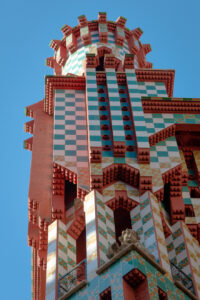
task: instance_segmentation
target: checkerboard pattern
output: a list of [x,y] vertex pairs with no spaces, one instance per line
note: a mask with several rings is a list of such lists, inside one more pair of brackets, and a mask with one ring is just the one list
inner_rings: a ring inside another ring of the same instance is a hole
[[57,90],[55,94],[55,102],[54,125],[54,149],[53,156],[55,161],[74,162],[74,167],[88,167],[88,158],[87,137],[86,118],[85,95],[85,91],[73,90]]
[[190,277],[192,276],[190,263],[189,262],[187,250],[186,248],[184,234],[182,229],[181,222],[177,222],[171,227],[172,231],[172,235],[169,236],[166,240],[167,247],[168,251],[169,259],[171,261],[179,267],[184,273]]
[[137,231],[144,246],[148,249],[151,254],[153,254],[157,261],[158,262],[160,262],[158,249],[156,239],[156,235],[154,227],[154,223],[150,201],[148,193],[144,193],[140,198],[140,204],[135,208],[131,211],[131,218],[132,226],[133,230]]
[[103,203],[103,196],[99,193],[97,191],[96,196],[97,217],[98,229],[98,242],[100,261],[100,265],[104,264],[107,260],[106,253],[109,246],[111,244],[116,241],[115,240],[115,233],[114,216],[113,211]]
[[136,75],[134,69],[126,69],[125,71],[126,73],[127,83],[129,95],[130,100],[132,109],[134,126],[135,128],[136,137],[137,145],[138,148],[150,148],[149,143],[145,122],[140,92],[139,94],[138,89],[138,83],[136,77]]
[[[136,141],[133,129],[125,129],[127,125],[131,128],[132,128],[132,123],[131,110],[129,106],[128,96],[128,92],[126,86],[120,85],[119,86],[119,95],[120,99],[123,98],[127,99],[126,100],[126,102],[121,102],[121,106],[122,114],[123,117],[128,116],[129,118],[129,120],[127,120],[123,118],[123,123],[125,134],[125,136],[131,136],[131,139],[125,141],[126,146],[131,146],[135,147],[136,145]],[[136,155],[136,150],[135,153],[131,153],[131,156],[132,157]],[[130,154],[130,153],[126,152],[126,155]],[[128,110],[125,110],[125,108],[128,108]]]
[[196,294],[199,298],[200,294],[200,262],[200,249],[199,245],[197,241],[191,234],[188,228],[184,222],[177,222],[171,227],[172,231],[172,235],[169,236],[166,240],[169,257],[170,261],[174,262],[182,271],[190,277],[192,277],[195,288]]
[[152,176],[152,180],[153,192],[155,192],[159,190],[164,187],[162,176],[165,172],[181,164],[181,158],[180,156],[178,146],[175,137],[170,137],[165,140],[166,141],[161,141],[154,146],[150,146],[150,165],[139,165],[140,173],[141,176]]
[[192,204],[192,200],[190,196],[190,192],[189,191],[188,186],[183,186],[182,188],[182,192],[183,200],[185,205],[190,205]]
[[186,224],[182,223],[182,226],[187,248],[189,258],[193,276],[196,287],[196,292],[199,298],[200,296],[200,248],[199,244],[196,239],[192,236]]
[[97,88],[96,77],[96,73],[95,69],[91,68],[87,69],[86,73],[87,91],[87,101],[88,121],[89,137],[90,147],[102,147],[101,135],[100,124],[100,117],[99,108],[98,97]]
[[58,274],[58,278],[62,277],[65,274],[76,265],[76,242],[70,235],[66,233],[66,226],[60,221],[56,220],[49,226],[48,231],[48,244],[47,267],[47,274],[46,293],[46,297],[48,300],[55,299],[56,281],[56,271]]
[[[93,277],[96,270],[95,267],[104,263],[108,260],[106,256],[106,252],[109,245],[115,241],[115,233],[114,218],[113,211],[108,207],[104,203],[102,195],[96,191],[92,191],[91,193],[86,196],[84,203],[84,210],[86,214],[87,249],[87,257],[88,275]],[[97,261],[97,257],[99,257],[99,262]],[[98,250],[98,255],[96,254]]]
[[148,135],[149,136],[162,130],[174,124],[200,124],[200,115],[188,114],[174,114],[168,113],[170,114],[162,113],[164,114],[149,113],[145,113],[144,116],[147,131]]
[[97,253],[98,249],[97,244],[97,234],[98,234],[96,226],[96,218],[95,199],[95,195],[96,191],[92,191],[85,197],[84,206],[85,217],[86,225],[86,241],[87,261],[87,268],[88,280],[92,280],[95,276],[96,272],[96,270],[98,267],[98,258]]
[[159,298],[158,293],[158,287],[160,287],[163,291],[167,293],[168,299],[181,300],[189,300],[188,296],[175,286],[172,281],[167,278],[167,276],[163,275],[148,262],[139,254],[135,251],[131,251],[125,255],[117,261],[106,270],[102,273],[94,278],[87,286],[71,296],[70,299],[75,300],[81,300],[90,299],[99,300],[99,294],[109,287],[111,288],[111,295],[112,299],[124,299],[123,290],[123,277],[130,271],[135,268],[139,269],[147,278],[150,299],[156,300]]
[[167,271],[168,277],[168,278],[172,278],[171,275],[171,271],[168,254],[166,244],[161,218],[160,209],[159,203],[157,199],[153,194],[149,192],[148,194],[149,194],[150,201],[152,214],[154,222],[154,228],[156,236],[156,240],[159,254],[160,262],[161,266]]
[[103,190],[103,202],[106,203],[110,200],[114,198],[115,198],[115,191],[126,191],[127,193],[128,198],[132,199],[135,202],[139,203],[139,193],[138,189],[134,188],[135,187],[130,186],[125,183],[121,181],[117,181],[107,187],[106,186]]
[[[109,116],[110,112],[110,108],[108,102],[104,100],[108,98],[107,88],[106,85],[98,85],[97,88],[98,90],[99,108],[103,106],[107,108],[106,109],[105,111],[100,111],[99,109],[99,113],[100,117],[104,115],[105,116],[108,118],[105,120],[100,118],[101,136],[102,137],[105,135],[110,137],[109,139],[102,139],[102,144],[103,148],[105,146],[112,147],[113,143],[113,142],[111,138],[111,130],[112,127],[111,122]],[[102,151],[102,157],[109,157],[113,156],[113,152],[114,151],[108,150],[106,151]],[[106,125],[108,129],[105,130],[104,128]]]
[[[65,74],[70,73],[78,75],[82,75],[84,71],[84,66],[83,68],[85,57],[86,57],[86,53],[93,53],[97,54],[97,49],[103,46],[105,46],[113,50],[112,51],[112,52],[118,59],[123,60],[124,57],[126,53],[129,53],[128,43],[125,39],[124,45],[123,47],[119,47],[119,46],[115,44],[115,38],[114,33],[110,32],[108,32],[108,43],[100,43],[99,40],[99,35],[98,31],[95,31],[91,32],[91,45],[88,45],[84,46],[81,37],[77,37],[77,51],[73,53],[68,53],[68,58],[65,65],[62,68],[62,74],[65,75]],[[71,42],[72,38],[71,36],[68,36],[66,42],[67,46]],[[107,25],[105,24],[101,24],[101,26],[103,25]]]
[[123,122],[123,118],[120,101],[118,87],[115,69],[114,69],[108,68],[110,69],[106,69],[106,73],[108,92],[110,106],[111,120],[112,126],[113,138],[114,142],[125,142],[125,136]]
[[166,245],[162,224],[159,205],[157,198],[150,192],[147,192],[140,197],[140,204],[135,208],[131,212],[131,216],[132,226],[133,230],[137,231],[144,246],[148,249],[150,253],[154,255],[156,259],[160,264],[167,272],[170,279],[171,277],[171,272],[168,255]]

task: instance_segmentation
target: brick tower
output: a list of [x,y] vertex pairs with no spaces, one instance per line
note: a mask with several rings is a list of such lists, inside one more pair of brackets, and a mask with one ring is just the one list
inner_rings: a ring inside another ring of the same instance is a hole
[[32,158],[28,201],[29,211],[28,244],[32,247],[32,300],[82,299],[136,299],[200,299],[200,106],[200,99],[173,98],[174,71],[153,69],[152,64],[146,60],[146,54],[151,51],[150,45],[140,43],[141,28],[130,30],[125,27],[126,19],[120,16],[115,22],[107,20],[106,13],[99,13],[98,20],[90,21],[83,15],[78,18],[78,25],[73,28],[67,25],[62,28],[63,40],[53,40],[50,45],[55,52],[54,56],[47,59],[46,64],[54,69],[54,76],[46,76],[44,99],[26,108],[26,115],[34,119],[25,124],[25,131],[35,135],[24,142],[24,147],[32,151]]

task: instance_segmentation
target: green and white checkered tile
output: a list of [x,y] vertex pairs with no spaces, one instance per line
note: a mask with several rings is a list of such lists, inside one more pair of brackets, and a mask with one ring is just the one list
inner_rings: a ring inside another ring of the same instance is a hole
[[[106,85],[98,85],[97,87],[98,91],[99,107],[104,106],[108,109],[105,111],[99,111],[100,115],[105,115],[109,116],[110,112],[109,104],[104,100],[108,98],[107,92],[107,88]],[[111,136],[111,125],[110,118],[107,118],[107,120],[101,120],[100,118],[101,136],[102,137],[105,135]],[[102,146],[107,146],[111,147],[112,145],[112,140],[111,138],[106,140],[102,139]],[[113,151],[102,151],[102,157],[112,157],[113,155]],[[108,126],[109,129],[104,130],[103,127],[104,125]]]
[[99,41],[99,32],[98,31],[95,31],[91,32],[91,38],[92,44],[100,42]]
[[[184,234],[182,230],[181,223],[180,221],[176,223],[171,227],[172,231],[172,235],[169,236],[166,240],[169,257],[170,261],[171,261],[177,264],[177,265],[186,275],[191,276],[191,268],[190,266],[186,248],[185,243]],[[173,257],[174,253],[174,252],[175,250],[175,257]],[[173,243],[173,246],[170,244]],[[174,245],[174,249],[173,251],[173,247]]]
[[[119,46],[115,44],[115,37],[113,33],[111,32],[108,33],[108,43],[100,43],[99,40],[99,35],[98,31],[93,31],[95,32],[91,32],[91,44],[84,47],[81,37],[77,37],[77,50],[76,52],[71,54],[70,51],[68,54],[69,56],[63,68],[62,66],[62,73],[63,75],[69,73],[75,74],[78,75],[82,75],[84,71],[84,66],[83,68],[85,57],[86,57],[86,53],[96,53],[97,55],[97,48],[104,46],[108,47],[108,48],[112,49],[113,54],[119,59],[123,60],[125,53],[130,53],[126,39],[123,47],[119,47]],[[146,96],[149,94],[145,94]]]
[[144,117],[143,109],[141,99],[141,95],[138,88],[138,83],[136,77],[136,75],[134,69],[126,69],[126,75],[128,88],[129,96],[131,104],[133,116],[134,125],[135,129],[137,145],[138,148],[148,148],[150,147],[147,133],[146,125]]
[[162,130],[174,124],[200,124],[200,115],[188,114],[180,114],[162,113],[164,114],[157,113],[159,114],[153,113],[146,113],[145,112],[144,117],[146,124],[147,131],[149,136]]
[[118,86],[115,69],[106,69],[107,86],[108,90],[109,101],[110,107],[111,121],[112,125],[113,137],[114,142],[117,141],[125,142],[125,136],[123,122],[123,116],[121,108]]
[[185,205],[191,205],[192,203],[189,190],[188,187],[189,186],[182,186],[182,192],[183,200]]
[[162,175],[164,173],[171,168],[172,168],[180,164],[181,164],[181,160],[179,152],[177,143],[175,137],[174,138],[173,136],[168,138],[164,141],[162,141],[151,147],[151,154],[150,161],[151,159],[151,164],[154,168],[158,167],[161,171]]
[[138,82],[138,92],[141,96],[148,97],[168,97],[166,90],[165,84],[162,82]]
[[167,272],[171,277],[171,271],[166,244],[164,232],[162,224],[161,216],[160,212],[160,208],[159,203],[156,197],[150,192],[147,194],[149,194],[151,207],[151,212],[153,217],[154,223],[154,228],[156,236],[156,241],[158,249],[161,267],[162,266]]
[[140,237],[140,240],[142,244],[144,244],[144,240],[143,225],[140,212],[140,205],[137,206],[130,211],[131,220],[132,228],[133,230],[137,232]]
[[107,258],[106,253],[109,245],[108,242],[106,220],[107,222],[106,215],[105,205],[103,202],[103,197],[102,195],[98,193],[96,196],[96,201],[97,217],[96,222],[97,220],[98,232],[98,245],[99,249],[100,263],[102,264],[106,262],[107,260]]
[[87,137],[86,118],[85,95],[85,91],[77,90],[56,90],[55,95],[54,122],[54,131],[53,154],[53,159],[63,164],[66,162],[74,162],[77,167],[88,167],[88,158]]
[[[126,125],[128,125],[132,128],[131,114],[131,110],[130,108],[129,105],[129,101],[127,102],[121,102],[121,108],[123,117],[124,116],[128,116],[129,118],[129,120],[123,120],[123,122],[124,128],[125,128]],[[135,136],[133,132],[133,129],[128,129],[124,129],[125,135],[130,136],[131,136],[131,139],[125,141],[127,147],[128,146],[136,146]],[[124,98],[128,99],[128,94],[126,86],[120,85],[119,86],[119,94],[120,98]],[[125,107],[129,109],[129,110],[125,111],[124,109]],[[132,156],[129,157],[133,157],[133,153],[128,153]],[[127,152],[126,155],[128,154]],[[136,156],[136,153],[135,154]]]
[[150,253],[154,255],[157,261],[159,262],[158,246],[156,240],[156,235],[154,227],[153,213],[150,202],[150,197],[148,192],[147,192],[140,197],[140,204],[135,208],[131,211],[131,216],[132,226],[133,230],[137,231],[140,237],[140,239],[144,246],[148,249]]
[[189,254],[190,261],[192,272],[193,277],[195,282],[197,294],[200,298],[200,247],[198,242],[192,235],[186,224],[183,224],[183,229],[187,245],[188,254]]
[[90,147],[101,147],[102,145],[101,135],[100,122],[100,115],[99,110],[98,95],[96,77],[96,71],[94,68],[90,68],[86,70],[87,93],[87,99],[88,119],[88,129],[89,135]]

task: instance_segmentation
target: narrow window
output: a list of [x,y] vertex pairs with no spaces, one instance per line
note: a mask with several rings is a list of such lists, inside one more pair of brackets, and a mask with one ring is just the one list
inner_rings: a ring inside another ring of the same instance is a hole
[[117,241],[118,239],[121,235],[122,231],[128,228],[130,229],[132,228],[131,223],[130,212],[127,210],[121,207],[120,207],[116,209],[115,208],[114,215],[115,227],[116,237]]
[[96,68],[96,71],[104,71],[105,70],[104,67],[104,56],[103,56],[99,58],[99,64]]
[[74,204],[74,200],[77,196],[77,185],[72,183],[67,180],[65,182],[65,210],[70,209]]
[[163,205],[165,209],[169,216],[170,216],[170,183],[166,183],[164,186],[164,192]]

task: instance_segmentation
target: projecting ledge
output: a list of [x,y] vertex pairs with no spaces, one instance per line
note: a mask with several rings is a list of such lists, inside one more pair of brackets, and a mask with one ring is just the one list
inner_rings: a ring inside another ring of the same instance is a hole
[[63,300],[67,299],[73,294],[80,290],[82,288],[86,286],[87,285],[87,281],[85,280],[82,281],[73,288],[68,292],[64,295],[59,298],[59,300]]
[[124,248],[120,251],[113,257],[107,262],[101,266],[96,270],[96,272],[98,275],[100,274],[107,269],[113,264],[120,258],[130,251],[133,250],[137,251],[140,255],[144,257],[147,261],[157,269],[160,273],[165,274],[166,272],[158,263],[145,252],[134,244],[133,243]]
[[198,298],[191,292],[186,288],[185,287],[185,286],[178,281],[176,281],[174,282],[176,286],[180,289],[192,299],[196,300],[200,299]]

